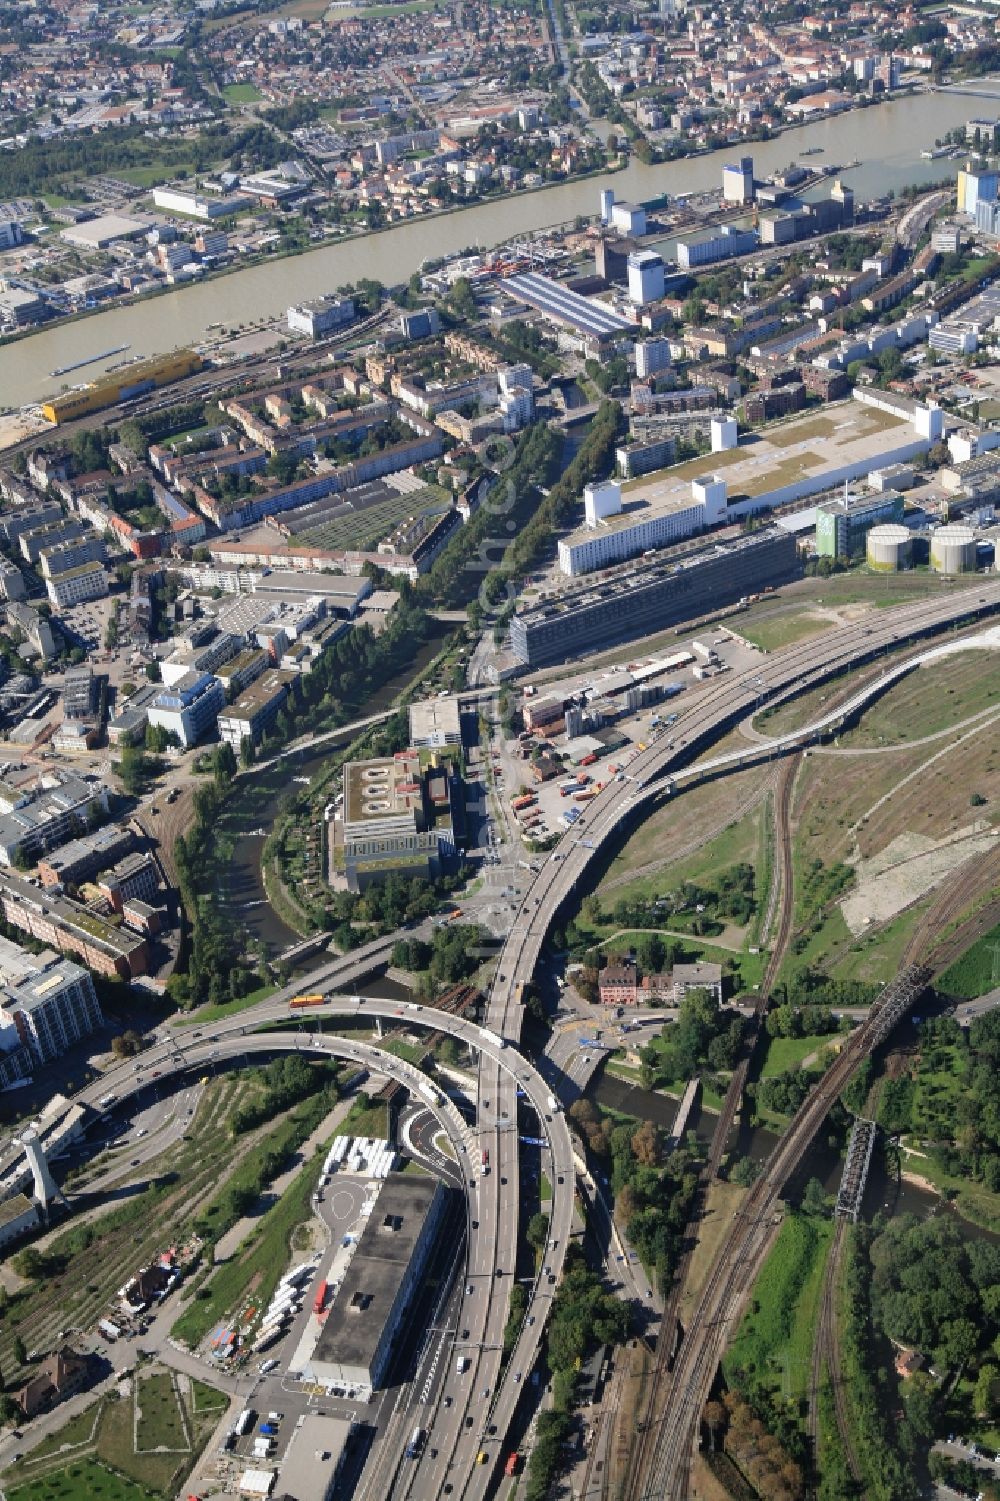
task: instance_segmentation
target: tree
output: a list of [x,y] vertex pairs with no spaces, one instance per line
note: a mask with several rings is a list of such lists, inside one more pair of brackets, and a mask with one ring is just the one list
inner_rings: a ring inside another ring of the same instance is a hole
[[590,893],[584,899],[581,905],[581,914],[585,922],[591,927],[598,926],[602,923],[603,915],[600,899],[596,893]]
[[16,1362],[19,1367],[26,1366],[28,1358],[26,1347],[22,1336],[19,1333],[14,1336],[13,1347],[14,1357]]
[[224,742],[215,749],[213,757],[213,773],[216,786],[221,790],[226,789],[237,771],[237,759],[231,743]]
[[746,1157],[739,1160],[729,1171],[729,1178],[731,1182],[743,1187],[749,1188],[755,1182],[760,1170],[759,1164],[755,1163],[752,1158]]
[[525,1233],[529,1244],[536,1250],[541,1251],[546,1243],[549,1231],[549,1215],[540,1211],[532,1215],[528,1222]]
[[973,1409],[977,1418],[991,1422],[997,1413],[1000,1396],[1000,1367],[990,1362],[981,1367],[975,1386],[973,1400]]
[[640,1164],[647,1167],[655,1167],[659,1165],[661,1153],[661,1145],[657,1128],[651,1121],[645,1120],[631,1138],[631,1149]]
[[805,1213],[818,1216],[825,1214],[827,1206],[825,1192],[822,1185],[817,1178],[813,1177],[807,1182],[802,1198],[801,1207]]
[[712,1451],[714,1452],[717,1432],[726,1425],[726,1412],[722,1404],[716,1401],[709,1401],[705,1407],[703,1415],[704,1422],[709,1432]]

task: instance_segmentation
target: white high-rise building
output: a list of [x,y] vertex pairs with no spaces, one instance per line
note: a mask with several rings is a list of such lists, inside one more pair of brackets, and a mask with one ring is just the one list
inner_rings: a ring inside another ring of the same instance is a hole
[[630,301],[641,306],[659,300],[664,296],[664,263],[660,255],[653,251],[639,251],[628,255],[628,289]]

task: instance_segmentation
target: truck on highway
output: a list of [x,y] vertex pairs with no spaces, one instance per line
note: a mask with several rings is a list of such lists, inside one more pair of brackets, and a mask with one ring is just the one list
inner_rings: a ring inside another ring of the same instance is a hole
[[456,1362],[456,1370],[458,1374],[463,1374],[468,1369],[470,1362],[469,1357],[465,1356],[458,1356]]
[[485,1148],[482,1151],[481,1162],[483,1176],[488,1175],[490,1170],[489,1150]]
[[417,1459],[422,1451],[425,1437],[425,1432],[422,1427],[417,1426],[414,1430],[406,1447],[405,1453],[408,1458],[413,1459]]
[[97,1104],[98,1108],[102,1109],[106,1109],[114,1103],[117,1097],[114,1093],[108,1093],[98,1099]]
[[549,1110],[554,1111],[558,1110],[560,1108],[559,1103],[555,1096],[551,1094],[547,1094],[547,1103]]
[[520,1463],[520,1453],[516,1451],[509,1455],[504,1468],[504,1475],[508,1477],[518,1474]]

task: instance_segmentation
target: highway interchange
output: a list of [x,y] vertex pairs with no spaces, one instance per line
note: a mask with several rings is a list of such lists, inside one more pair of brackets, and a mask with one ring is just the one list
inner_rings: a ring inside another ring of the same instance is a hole
[[[405,1025],[447,1032],[479,1053],[476,1125],[471,1132],[445,1098],[434,1109],[456,1149],[466,1186],[468,1226],[466,1280],[462,1326],[469,1329],[470,1371],[459,1382],[450,1349],[430,1403],[422,1409],[429,1440],[420,1461],[399,1463],[395,1441],[382,1445],[386,1458],[374,1460],[381,1485],[369,1495],[481,1497],[490,1489],[521,1392],[535,1364],[545,1317],[557,1284],[572,1225],[575,1180],[580,1164],[561,1109],[552,1107],[549,1094],[559,1092],[518,1050],[526,989],[535,979],[543,943],[562,906],[573,898],[588,868],[628,825],[676,788],[678,776],[699,750],[751,711],[916,640],[1000,609],[1000,583],[985,583],[936,599],[885,610],[767,658],[751,672],[724,676],[664,735],[630,761],[627,776],[610,782],[526,887],[502,949],[489,995],[485,1027],[433,1009],[330,992],[350,988],[388,958],[395,936],[384,937],[310,973],[307,987],[327,998],[310,1016],[405,1020]],[[254,1036],[256,1029],[290,1021],[289,1000],[302,989],[301,982],[232,1017],[200,1027],[179,1023],[162,1032],[140,1060],[121,1063],[76,1095],[74,1101],[92,1106],[111,1093],[120,1102],[147,1087],[152,1080],[203,1069],[217,1059],[304,1045],[304,1035],[283,1030]],[[527,1095],[547,1144],[546,1172],[553,1186],[548,1239],[515,1349],[504,1370],[501,1349],[518,1236],[519,1181],[518,1090]],[[306,1042],[412,1084],[407,1064],[365,1043],[324,1035]],[[730,765],[818,737],[848,711],[843,708],[789,737],[723,760]],[[697,1428],[697,1408],[692,1432],[688,1415],[671,1440],[671,1453],[689,1453]],[[882,691],[888,676],[864,689],[864,698]],[[0,1163],[0,1177],[9,1173],[15,1153]],[[490,1172],[482,1173],[482,1150],[489,1151]],[[892,673],[909,670],[913,660],[892,665]]]

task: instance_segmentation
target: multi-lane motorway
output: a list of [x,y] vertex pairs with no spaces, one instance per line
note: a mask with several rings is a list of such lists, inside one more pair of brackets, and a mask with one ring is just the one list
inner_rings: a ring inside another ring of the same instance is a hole
[[[422,1416],[429,1440],[419,1461],[394,1469],[386,1493],[396,1496],[424,1495],[423,1485],[440,1482],[443,1493],[472,1498],[485,1493],[524,1384],[536,1363],[538,1345],[570,1237],[575,1177],[571,1137],[560,1109],[551,1106],[548,1086],[537,1071],[505,1040],[465,1019],[410,1003],[329,993],[326,1004],[291,1013],[288,1002],[302,989],[298,984],[235,1016],[200,1028],[176,1026],[140,1056],[111,1069],[77,1095],[74,1102],[92,1105],[112,1094],[117,1105],[150,1085],[182,1072],[201,1071],[220,1059],[277,1049],[320,1048],[363,1061],[416,1087],[425,1076],[381,1050],[340,1038],[289,1031],[254,1035],[260,1027],[309,1019],[375,1018],[448,1033],[480,1053],[492,1093],[480,1092],[478,1123],[472,1132],[444,1096],[435,1110],[454,1140],[467,1191],[469,1234],[461,1326],[470,1332],[460,1342],[470,1366],[459,1380],[453,1350],[448,1351],[449,1372]],[[518,1090],[531,1102],[545,1143],[545,1169],[553,1186],[548,1237],[541,1270],[530,1289],[527,1315],[502,1381],[502,1346],[518,1241]],[[309,976],[311,990],[325,994],[329,985],[347,983],[371,963],[371,955],[358,952]],[[449,1478],[434,1473],[442,1456]],[[483,1173],[482,1151],[488,1151],[490,1171]]]
[[[520,1038],[523,989],[533,981],[543,942],[561,906],[572,897],[589,865],[639,814],[672,791],[672,781],[698,751],[764,701],[773,701],[930,634],[1000,609],[1000,583],[990,582],[928,602],[900,606],[782,652],[747,673],[721,677],[670,731],[630,761],[627,778],[609,783],[592,802],[570,836],[535,875],[521,901],[502,950],[489,999],[486,1028],[432,1009],[329,993],[332,987],[349,987],[389,955],[394,937],[382,938],[310,974],[308,985],[328,1000],[311,1015],[405,1019],[407,1025],[445,1031],[477,1050],[480,1058],[476,1131],[465,1131],[458,1148],[468,1197],[468,1257],[461,1323],[471,1367],[459,1383],[453,1353],[424,1420],[429,1442],[419,1461],[395,1465],[383,1488],[388,1495],[452,1494],[463,1499],[483,1496],[494,1474],[518,1398],[535,1362],[544,1316],[554,1291],[570,1234],[575,1176],[572,1143],[562,1112],[551,1103],[549,1085],[512,1045]],[[302,1045],[303,1038],[274,1032],[253,1039],[255,1029],[290,1019],[288,1003],[300,986],[290,986],[265,1002],[216,1024],[174,1026],[135,1062],[123,1063],[78,1094],[75,1101],[92,1105],[109,1093],[123,1099],[159,1076],[202,1067],[216,1057],[260,1049]],[[505,1371],[502,1360],[502,1339],[516,1259],[519,1202],[517,1104],[522,1089],[538,1117],[553,1194],[543,1269],[530,1288],[529,1312]],[[403,1078],[405,1066],[391,1056],[374,1049],[372,1066]],[[788,740],[816,737],[833,721],[828,716]],[[884,681],[865,690],[866,697],[881,690]],[[483,1172],[483,1150],[489,1153],[489,1172]],[[344,1052],[343,1038],[328,1043]]]

